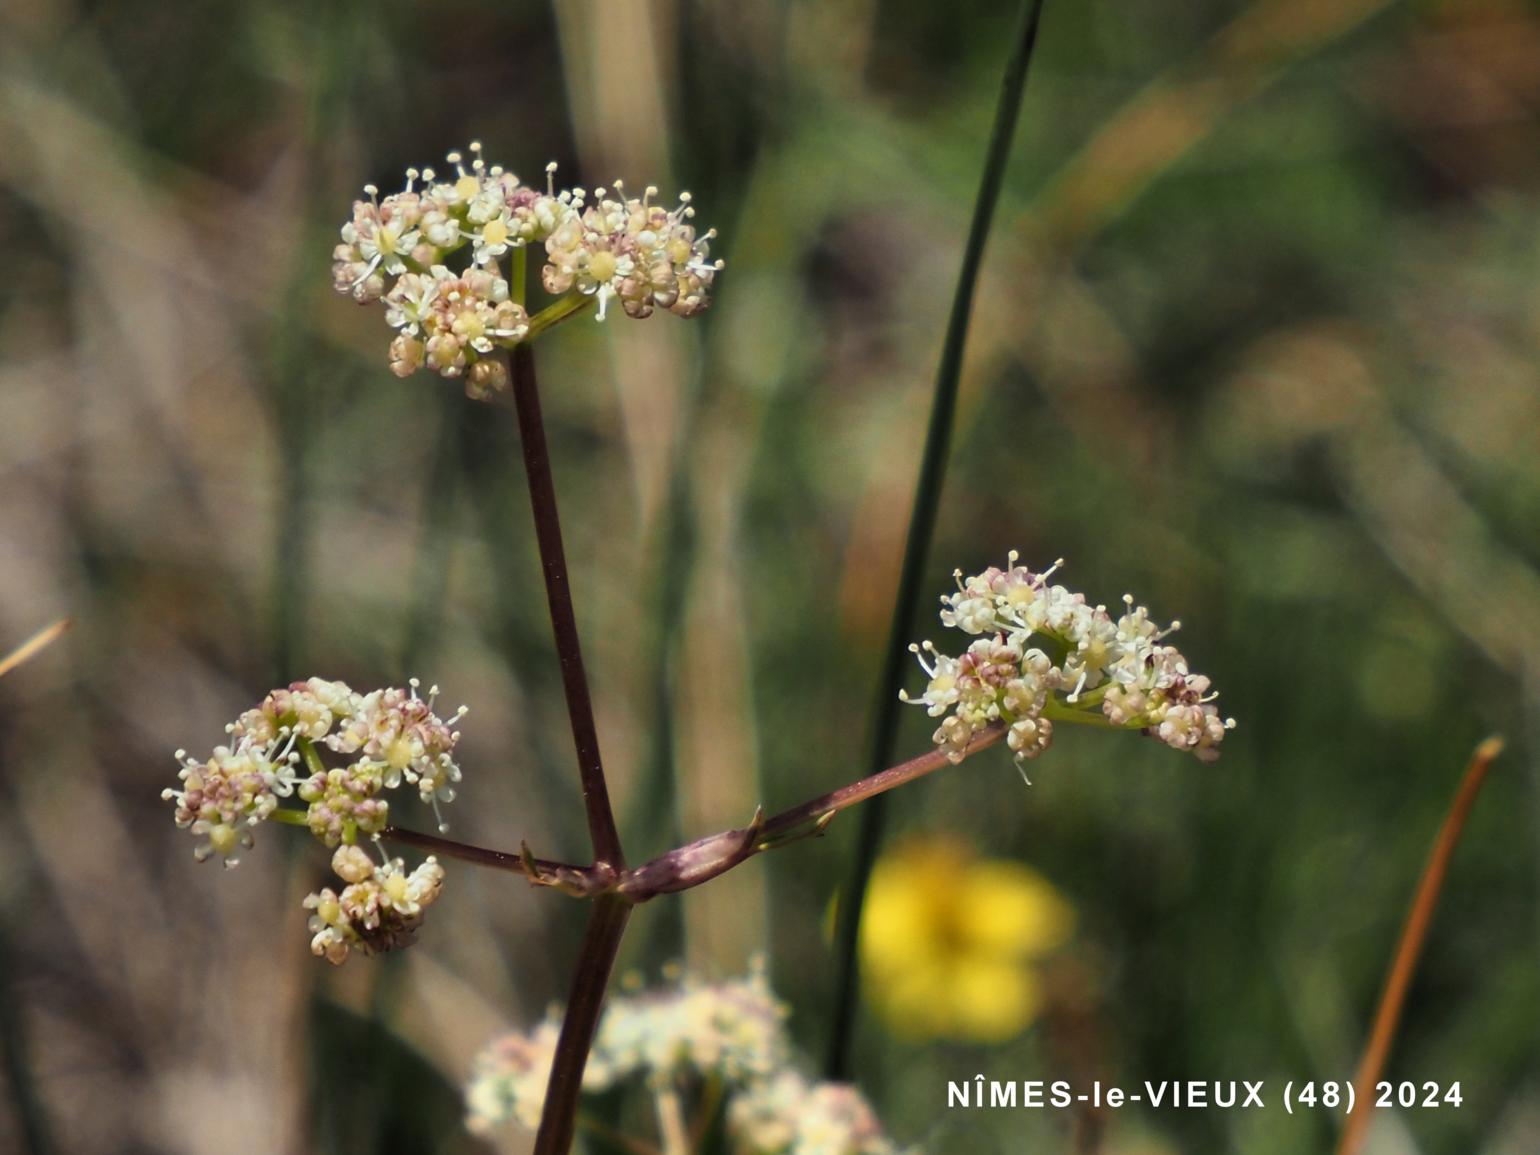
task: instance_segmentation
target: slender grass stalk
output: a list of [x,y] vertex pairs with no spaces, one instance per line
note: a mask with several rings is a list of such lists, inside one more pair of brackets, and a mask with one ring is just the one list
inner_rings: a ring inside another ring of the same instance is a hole
[[272,592],[273,683],[284,686],[294,679],[305,662],[306,600],[313,548],[309,530],[309,469],[313,436],[306,421],[308,382],[304,381],[298,353],[285,356],[277,371],[277,439],[280,463],[278,514],[273,553]]
[[4,926],[0,924],[0,1068],[4,1073],[16,1124],[15,1128],[18,1150],[31,1155],[48,1155],[57,1149],[43,1096],[40,1092],[21,999],[17,997],[12,951]]
[[69,629],[72,623],[71,618],[62,618],[37,632],[0,659],[0,678],[30,660],[53,643]]
[[[913,631],[913,616],[936,523],[955,414],[967,333],[984,251],[1002,185],[1038,31],[1044,0],[1024,0],[1003,79],[985,162],[943,344],[887,648],[879,680],[869,765],[875,770],[893,760],[898,720],[898,692]],[[849,1078],[851,1044],[859,992],[859,930],[865,894],[886,823],[886,804],[879,799],[865,809],[859,830],[852,874],[841,904],[837,934],[837,974],[833,1024],[825,1066],[827,1077],[843,1081]]]
[[1430,853],[1396,950],[1370,1034],[1354,1083],[1356,1109],[1346,1117],[1336,1155],[1356,1155],[1367,1135],[1373,1115],[1373,1093],[1386,1062],[1451,859],[1490,765],[1504,747],[1502,739],[1494,736],[1481,743],[1473,753],[1461,783]]
[[[316,339],[305,310],[309,288],[321,279],[327,245],[306,244],[298,246],[273,323],[269,370],[274,381],[272,402],[279,467],[277,514],[272,548],[271,619],[273,685],[284,685],[306,674],[312,591],[310,584],[315,557],[312,486],[318,440]],[[331,138],[329,127],[338,108],[327,77],[321,81],[325,91],[318,92],[306,139],[307,167],[314,192],[319,186],[323,142]],[[332,17],[320,37],[332,39],[338,18]]]
[[[688,590],[695,554],[695,530],[687,454],[675,454],[669,470],[668,487],[655,537],[653,572],[654,637],[652,682],[654,687],[652,740],[638,801],[633,807],[634,828],[662,832],[671,846],[683,842],[677,758],[678,748],[674,713]],[[684,957],[687,942],[683,906],[672,905],[649,921],[647,946],[649,953],[663,957]],[[677,445],[691,445],[700,384],[696,377],[681,399]]]
[[659,1130],[664,1145],[662,1155],[692,1155],[693,1149],[688,1129],[685,1123],[682,1103],[677,1089],[670,1083],[654,1089],[655,1107]]
[[416,673],[423,662],[431,658],[430,649],[440,621],[450,564],[449,532],[461,470],[460,427],[468,400],[458,391],[444,390],[439,405],[440,426],[423,492],[421,533],[414,562],[412,594],[403,651],[403,672]]
[[552,1066],[533,1155],[567,1155],[573,1140],[583,1073],[597,1028],[608,982],[632,906],[619,896],[606,895],[594,900],[590,913]]
[[579,764],[579,773],[595,860],[617,870],[624,869],[624,858],[604,775],[590,693],[585,674],[559,520],[555,488],[541,410],[532,351],[527,343],[517,346],[511,355],[513,392],[533,510],[535,531],[570,721]]
[[577,1120],[577,1128],[601,1139],[606,1143],[633,1155],[662,1155],[661,1151],[653,1144],[621,1133],[613,1128],[590,1117],[580,1114]]

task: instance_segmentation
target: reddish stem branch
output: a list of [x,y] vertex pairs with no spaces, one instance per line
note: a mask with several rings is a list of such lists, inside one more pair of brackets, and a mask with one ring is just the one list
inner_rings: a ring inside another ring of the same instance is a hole
[[[762,834],[767,840],[782,835],[826,814],[837,812],[953,764],[939,749],[934,749],[774,816],[764,823]],[[1004,723],[996,722],[975,733],[962,756],[967,757],[995,744],[1005,737],[1007,729]]]
[[1366,1136],[1372,1116],[1373,1091],[1387,1060],[1404,1004],[1432,919],[1452,855],[1489,768],[1504,746],[1501,738],[1493,737],[1480,744],[1475,750],[1449,812],[1435,842],[1414,899],[1396,951],[1370,1035],[1354,1083],[1356,1110],[1347,1116],[1336,1155],[1355,1155]]
[[[582,898],[617,893],[631,904],[701,885],[763,852],[818,832],[836,813],[953,764],[940,750],[932,750],[765,819],[759,815],[747,826],[710,835],[669,851],[633,869],[618,872],[601,863],[586,867],[533,857],[529,852],[511,853],[460,843],[443,837],[389,826],[382,837],[453,858],[522,874],[536,884],[551,886]],[[1004,723],[994,723],[975,734],[963,759],[996,744],[1007,734]]]
[[443,856],[525,875],[533,884],[550,886],[581,897],[591,897],[613,889],[617,876],[613,870],[603,865],[584,867],[535,857],[526,851],[512,853],[462,843],[436,835],[390,826],[381,833],[382,838],[412,846]]
[[[837,789],[767,819],[757,815],[749,826],[712,835],[671,851],[623,874],[619,889],[634,902],[642,902],[657,895],[689,889],[724,873],[762,852],[795,840],[800,833],[815,834],[838,812],[953,764],[941,750],[933,750]],[[1008,731],[1004,723],[994,723],[976,733],[962,757],[970,756],[999,742]]]
[[526,342],[515,347],[511,353],[512,390],[527,473],[537,541],[570,722],[578,758],[580,779],[596,863],[623,870],[624,857],[610,802],[599,747],[591,697],[585,674],[559,520],[556,495],[537,386],[532,351]]

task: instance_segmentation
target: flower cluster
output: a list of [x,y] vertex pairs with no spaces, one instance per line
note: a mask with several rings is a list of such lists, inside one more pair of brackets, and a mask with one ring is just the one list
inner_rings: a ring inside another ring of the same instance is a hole
[[[687,976],[668,989],[615,997],[606,1010],[582,1080],[585,1093],[600,1093],[634,1081],[658,1096],[660,1121],[667,1110],[678,1110],[678,1093],[712,1081],[733,1096],[726,1118],[739,1155],[898,1155],[858,1092],[850,1086],[809,1082],[791,1067],[791,1047],[784,1028],[786,1009],[771,993],[761,965],[744,978],[712,984]],[[476,1058],[467,1092],[468,1124],[480,1134],[510,1120],[531,1129],[538,1125],[561,1021],[554,1013],[529,1033],[512,1033],[494,1041]]]
[[641,1072],[658,1079],[679,1078],[691,1073],[714,1074],[734,1083],[766,1075],[786,1061],[787,1047],[783,1026],[787,1010],[772,994],[762,967],[755,966],[746,978],[710,984],[686,974],[675,988],[620,997],[613,1001],[603,1022],[590,1063],[616,1081]]
[[[238,849],[252,845],[252,829],[264,820],[279,819],[307,826],[326,846],[338,848],[332,864],[347,886],[338,895],[327,889],[308,897],[314,952],[337,963],[353,948],[373,954],[409,942],[423,907],[435,899],[444,873],[432,858],[407,875],[399,858],[376,868],[356,844],[360,838],[377,837],[387,826],[390,809],[382,791],[408,785],[433,807],[444,830],[439,804],[451,801],[461,772],[453,757],[459,734],[454,727],[467,711],[463,706],[446,721],[433,711],[437,688],[420,698],[415,678],[407,688],[386,688],[361,695],[342,682],[315,678],[274,690],[225,729],[233,744],[219,746],[201,763],[179,750],[181,789],[167,788],[161,796],[175,803],[175,822],[201,839],[194,855],[201,861],[218,852],[227,866],[236,866]],[[346,764],[327,767],[322,750],[347,757]],[[295,795],[307,808],[280,809],[280,800]]]
[[337,966],[344,962],[352,949],[370,955],[409,945],[422,918],[422,910],[438,897],[445,873],[432,856],[408,874],[401,858],[387,860],[377,867],[363,849],[355,845],[341,845],[332,858],[333,869],[345,884],[340,894],[327,887],[306,897],[304,907],[313,912],[309,920],[312,952]]
[[1209,762],[1218,756],[1218,745],[1235,721],[1219,717],[1208,677],[1191,672],[1181,652],[1164,641],[1181,623],[1161,629],[1129,595],[1118,615],[1049,580],[1061,562],[1038,574],[1020,565],[1013,550],[1004,569],[993,567],[966,579],[957,571],[957,592],[942,597],[941,622],[978,638],[957,658],[941,653],[929,642],[912,647],[930,680],[924,693],[913,700],[941,721],[933,739],[953,761],[961,760],[976,732],[999,721],[1008,725],[1007,742],[1019,760],[1035,757],[1050,745],[1054,722],[1086,722],[1140,731]]
[[270,748],[243,743],[234,748],[219,745],[204,763],[188,757],[185,750],[177,751],[183,790],[165,789],[162,798],[176,802],[175,821],[179,827],[187,828],[202,840],[194,852],[199,862],[218,852],[229,867],[238,864],[237,851],[253,844],[249,828],[269,817],[278,806],[278,797],[293,792],[288,753],[275,766]]
[[[477,1134],[487,1134],[498,1125],[511,1121],[529,1130],[535,1130],[539,1123],[560,1033],[560,1021],[553,1014],[527,1033],[512,1032],[495,1039],[474,1060],[470,1081],[466,1089],[467,1125]],[[585,1091],[598,1092],[607,1089],[610,1079],[591,1057],[582,1077]]]
[[[453,175],[409,168],[403,190],[381,197],[376,186],[366,186],[334,250],[333,287],[362,303],[384,302],[387,322],[397,331],[389,353],[391,370],[404,377],[424,366],[447,377],[464,377],[468,393],[483,397],[507,387],[507,370],[489,354],[518,344],[590,303],[603,321],[611,300],[618,300],[628,317],[643,318],[660,308],[688,317],[706,309],[714,277],[723,265],[708,256],[714,229],[697,234],[688,192],[671,208],[653,202],[659,191],[650,185],[640,198],[628,196],[619,180],[611,188],[556,190],[554,164],[548,165],[545,191],[523,185],[517,176],[482,159],[480,143],[471,143],[469,164],[459,151],[447,155]],[[522,304],[522,283],[508,284],[498,260],[515,252],[514,270],[523,272],[523,249],[536,243],[545,246],[542,286],[559,300],[531,319]]]
[[689,193],[682,193],[676,207],[668,209],[651,201],[659,192],[653,185],[644,190],[643,198],[627,197],[619,180],[611,191],[603,188],[595,190],[593,203],[584,205],[585,189],[574,190],[573,203],[578,206],[545,240],[547,259],[541,281],[548,292],[558,296],[574,290],[597,299],[597,319],[604,320],[608,299],[618,299],[627,316],[644,319],[659,307],[681,316],[692,316],[707,308],[711,284],[722,263],[709,261],[709,241],[715,237],[715,229],[698,236],[689,221],[693,214]]
[[825,1083],[813,1084],[795,1070],[782,1070],[772,1079],[751,1084],[731,1102],[728,1111],[729,1129],[737,1141],[739,1155],[896,1155],[897,1148],[884,1134],[880,1123],[858,1089],[847,1084]]

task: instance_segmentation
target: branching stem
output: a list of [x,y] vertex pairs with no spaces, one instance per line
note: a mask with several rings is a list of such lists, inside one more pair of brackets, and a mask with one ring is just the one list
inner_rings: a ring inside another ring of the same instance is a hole
[[[383,840],[399,842],[440,855],[523,875],[536,885],[549,886],[575,896],[588,898],[615,895],[634,905],[662,894],[686,890],[719,876],[759,854],[821,832],[837,813],[953,764],[940,750],[932,750],[767,818],[759,815],[747,826],[714,834],[673,849],[631,870],[617,871],[603,863],[584,866],[537,858],[527,851],[507,852],[461,843],[444,837],[392,826],[380,833]],[[997,744],[1007,733],[1004,723],[995,723],[976,733],[962,759]],[[274,821],[297,826],[306,825],[304,810],[280,808],[269,817]]]

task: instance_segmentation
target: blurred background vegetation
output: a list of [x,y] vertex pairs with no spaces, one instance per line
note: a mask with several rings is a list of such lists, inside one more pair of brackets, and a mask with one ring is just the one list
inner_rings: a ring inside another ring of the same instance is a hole
[[[510,413],[472,406],[441,380],[390,376],[380,315],[330,292],[328,253],[356,192],[479,136],[492,158],[531,176],[554,156],[577,182],[689,187],[729,266],[703,321],[575,323],[541,344],[542,373],[579,610],[622,827],[634,857],[800,800],[858,775],[939,342],[1014,12],[1009,0],[859,0],[374,4],[6,0],[0,14],[0,592],[0,650],[65,613],[78,623],[66,640],[0,685],[0,1031],[4,1041],[0,1149],[39,1152],[469,1152],[456,1091],[474,1051],[499,1027],[528,1025],[565,991],[583,911],[510,878],[457,866],[417,948],[333,971],[308,955],[299,898],[326,873],[325,853],[294,832],[271,828],[234,874],[196,865],[158,792],[174,778],[173,748],[203,749],[271,685],[314,673],[375,687],[417,673],[469,705],[457,838],[580,859],[583,825]],[[896,1136],[948,1154],[1093,1149],[1118,1154],[1327,1151],[1327,1115],[1123,1109],[1104,1125],[1065,1112],[944,1112],[946,1079],[1349,1079],[1417,873],[1473,743],[1494,730],[1511,739],[1460,847],[1388,1075],[1463,1082],[1463,1107],[1383,1115],[1371,1150],[1439,1155],[1540,1150],[1540,668],[1540,7],[1511,0],[1228,0],[1050,3],[972,330],[932,588],[1019,550],[1102,602],[1131,589],[1166,618],[1242,724],[1211,768],[1132,737],[1064,732],[1025,787],[1001,750],[897,794],[894,826],[1030,866],[1074,909],[1075,936],[1040,964],[1041,1011],[1006,1042],[924,1037],[867,1014],[857,1048],[862,1082]],[[671,957],[724,976],[764,950],[802,1047],[822,1053],[830,998],[829,907],[848,868],[853,820],[637,916],[621,965],[652,975]],[[902,748],[926,748],[929,720],[912,711]]]

